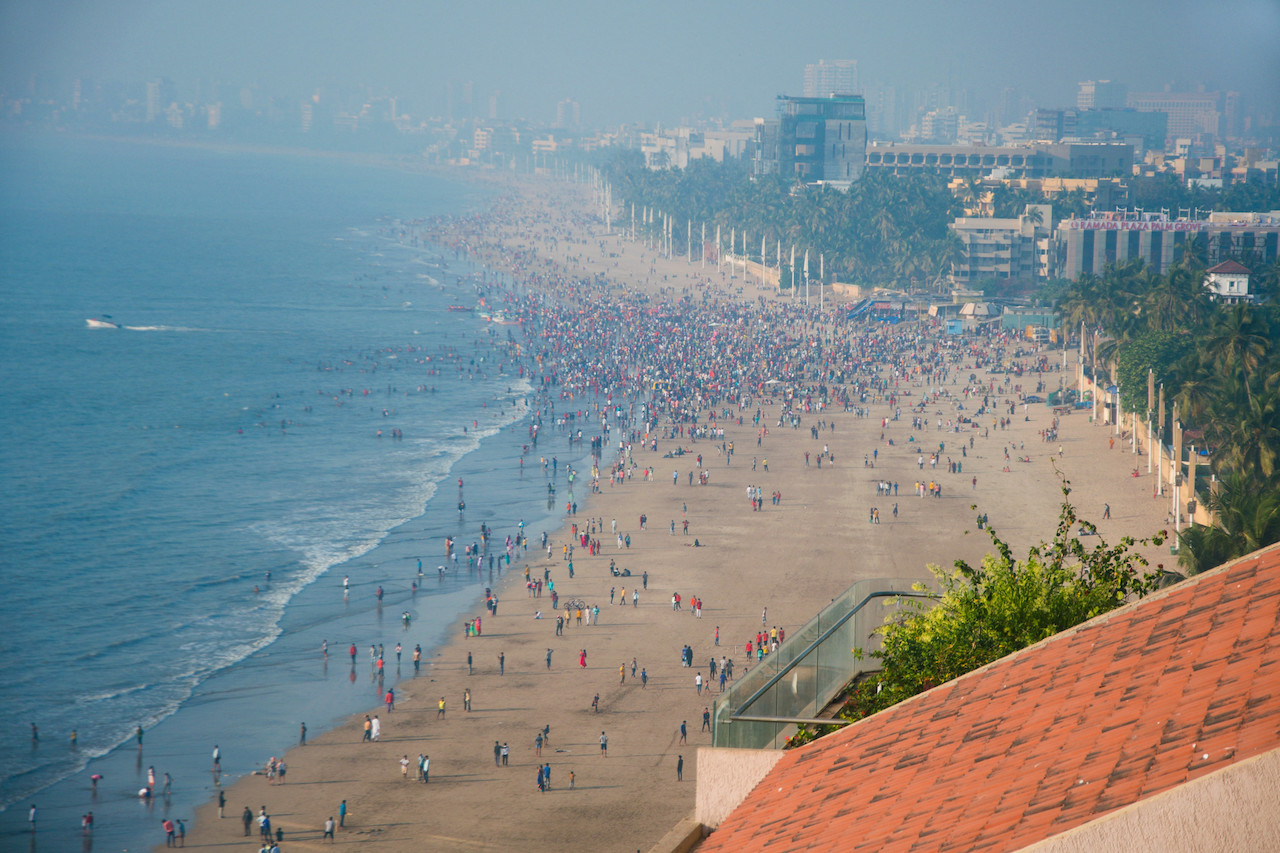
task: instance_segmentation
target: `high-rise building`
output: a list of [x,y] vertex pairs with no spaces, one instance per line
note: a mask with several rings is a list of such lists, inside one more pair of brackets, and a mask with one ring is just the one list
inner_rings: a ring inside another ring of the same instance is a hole
[[833,95],[849,95],[859,93],[857,61],[853,60],[821,60],[817,63],[805,65],[803,96],[807,98],[821,98]]
[[757,122],[757,156],[755,169],[758,174],[775,172],[808,183],[825,183],[845,187],[859,178],[865,168],[867,135],[865,101],[860,95],[845,95],[819,98],[779,96],[777,104],[777,122]]
[[1076,105],[1078,109],[1120,109],[1126,107],[1127,88],[1124,84],[1107,80],[1085,81],[1078,84],[1077,101]]
[[1259,213],[1213,212],[1207,219],[1172,219],[1168,214],[1133,211],[1096,212],[1085,218],[1060,221],[1056,233],[1059,255],[1063,260],[1062,276],[1073,280],[1081,274],[1101,271],[1107,264],[1121,264],[1140,257],[1155,273],[1163,273],[1189,251],[1202,251],[1209,265],[1233,258],[1248,257],[1265,264],[1273,264],[1280,253],[1280,217]]
[[497,120],[499,117],[500,91],[496,90],[491,93],[489,98],[488,115],[488,120]]
[[1220,131],[1219,124],[1221,117],[1222,95],[1218,92],[1206,92],[1188,93],[1166,91],[1150,93],[1129,93],[1127,100],[1127,106],[1143,112],[1165,112],[1168,117],[1168,135],[1171,140],[1180,137],[1193,137],[1200,134],[1217,135]]
[[955,141],[958,135],[959,121],[959,115],[954,107],[947,107],[939,110],[930,110],[921,117],[920,128],[920,135],[922,139],[942,143],[951,143]]
[[146,121],[150,123],[154,122],[160,114],[163,108],[161,101],[161,82],[157,80],[146,82]]
[[973,285],[985,279],[1013,279],[1031,282],[1044,275],[1040,265],[1040,243],[1049,237],[1052,219],[1052,206],[1048,204],[1026,205],[1024,214],[1016,218],[966,217],[955,219],[951,226],[961,244],[960,257],[952,263],[952,282],[961,285]]
[[556,119],[555,126],[559,128],[578,128],[580,125],[580,108],[578,102],[567,98],[557,103]]

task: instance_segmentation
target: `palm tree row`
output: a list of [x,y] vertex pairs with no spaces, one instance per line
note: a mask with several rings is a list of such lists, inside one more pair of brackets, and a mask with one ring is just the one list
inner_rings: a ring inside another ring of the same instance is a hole
[[[1109,266],[1099,275],[1082,275],[1059,303],[1060,314],[1067,329],[1100,329],[1105,336],[1093,354],[1098,363],[1114,366],[1125,408],[1145,410],[1148,369],[1177,402],[1183,426],[1202,430],[1216,484],[1205,502],[1216,518],[1211,528],[1192,528],[1182,534],[1180,560],[1190,571],[1199,571],[1280,540],[1280,366],[1280,308],[1274,298],[1266,305],[1213,303],[1204,285],[1205,274],[1193,252],[1161,276],[1139,262]],[[1254,267],[1250,289],[1272,298],[1280,278],[1280,263],[1262,264],[1255,258],[1241,258]]]
[[684,170],[648,170],[634,158],[618,157],[603,169],[624,209],[655,210],[674,218],[673,242],[682,252],[690,220],[695,242],[700,238],[702,224],[706,223],[708,239],[718,225],[726,242],[730,233],[749,235],[747,253],[759,261],[762,240],[765,245],[763,262],[774,264],[779,243],[788,257],[791,246],[824,254],[828,268],[841,280],[858,284],[918,289],[939,281],[959,254],[959,244],[948,225],[963,209],[940,176],[926,175],[897,178],[869,172],[846,192],[827,187],[797,189],[779,175],[752,179],[740,168],[706,159],[694,161]]

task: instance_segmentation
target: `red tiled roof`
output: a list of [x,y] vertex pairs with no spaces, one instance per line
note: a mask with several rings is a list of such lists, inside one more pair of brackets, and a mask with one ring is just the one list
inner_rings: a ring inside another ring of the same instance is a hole
[[1205,271],[1208,273],[1218,273],[1235,275],[1242,274],[1249,274],[1250,270],[1238,262],[1231,260],[1227,260],[1216,265]]
[[832,851],[1015,850],[1234,763],[1280,746],[1280,546],[1273,546],[1060,634],[785,755],[739,807],[699,846],[698,851]]

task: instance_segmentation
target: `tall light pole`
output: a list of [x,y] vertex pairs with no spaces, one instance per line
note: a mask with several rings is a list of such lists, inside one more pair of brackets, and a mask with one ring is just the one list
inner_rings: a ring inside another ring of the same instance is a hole
[[804,258],[804,273],[805,297],[805,303],[806,309],[810,305],[809,282],[809,250],[806,248]]
[[1097,354],[1098,332],[1096,328],[1093,334],[1093,341],[1091,365],[1091,378],[1093,393],[1092,419],[1095,424],[1097,423],[1097,414],[1098,402],[1100,395],[1097,385]]
[[824,305],[824,292],[823,287],[825,279],[825,266],[824,253],[820,253],[819,295],[820,313],[823,309]]

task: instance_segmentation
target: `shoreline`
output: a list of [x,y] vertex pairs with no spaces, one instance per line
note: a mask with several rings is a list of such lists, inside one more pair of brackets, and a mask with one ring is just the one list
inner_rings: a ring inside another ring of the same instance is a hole
[[[114,735],[101,750],[89,737],[93,704],[60,703],[74,714],[85,714],[83,720],[73,722],[71,728],[79,728],[79,744],[70,748],[43,716],[30,717],[43,729],[38,753],[33,744],[33,758],[64,760],[69,765],[66,773],[41,777],[16,773],[9,779],[18,795],[14,798],[0,837],[20,837],[28,801],[38,801],[42,814],[41,831],[35,838],[57,845],[57,836],[66,826],[77,825],[85,809],[92,808],[98,818],[97,839],[99,846],[146,846],[154,815],[167,808],[170,814],[183,816],[190,823],[190,810],[215,794],[208,773],[208,751],[218,739],[227,757],[223,762],[228,775],[250,770],[248,759],[269,754],[262,745],[283,742],[296,730],[297,722],[288,722],[281,736],[278,720],[290,721],[296,713],[318,729],[323,714],[313,709],[322,704],[327,711],[331,697],[333,706],[345,710],[344,702],[357,701],[351,709],[362,708],[377,697],[363,695],[364,683],[347,686],[339,676],[346,674],[334,668],[324,671],[318,654],[320,634],[300,652],[301,634],[308,631],[330,632],[329,642],[337,642],[336,634],[351,634],[358,638],[385,640],[388,648],[396,644],[395,617],[403,606],[410,606],[409,586],[411,577],[409,563],[381,559],[393,543],[397,549],[435,549],[437,537],[434,529],[442,526],[457,527],[457,533],[471,533],[471,523],[453,525],[448,486],[449,474],[445,474],[438,490],[442,498],[430,503],[430,512],[424,516],[422,502],[415,503],[418,516],[396,515],[387,525],[376,528],[381,541],[373,551],[343,558],[353,578],[351,607],[345,607],[340,598],[341,567],[329,569],[327,578],[309,580],[296,590],[293,581],[308,571],[313,554],[297,552],[288,551],[288,547],[272,540],[263,550],[270,558],[283,553],[282,562],[264,561],[263,567],[275,570],[274,584],[265,585],[261,596],[250,592],[262,577],[261,571],[227,571],[214,582],[220,596],[235,596],[234,603],[274,601],[277,594],[288,595],[288,601],[277,621],[274,609],[256,624],[281,629],[261,647],[234,658],[235,663],[223,664],[228,658],[208,657],[219,669],[195,680],[195,685],[172,706],[159,706],[154,715],[105,712],[105,706],[100,706],[101,720],[108,723],[126,722],[123,741]],[[466,604],[454,604],[452,577],[445,598],[419,594],[412,606],[421,607],[426,618],[418,622],[436,641],[447,631],[444,623],[454,624],[454,617],[437,615],[440,608],[456,608],[461,616],[471,610],[471,600],[484,583],[478,576],[465,583],[468,588]],[[454,468],[484,469],[483,475],[505,467],[512,436],[520,436],[529,418],[523,417],[508,428],[504,426],[495,440],[483,442],[480,452],[469,451],[462,461],[454,463]],[[136,798],[141,771],[153,763],[158,775],[169,771],[176,777],[172,799],[145,809]],[[516,511],[495,489],[485,488],[491,499],[478,493],[468,516],[478,518],[490,509],[489,524],[504,533],[515,529]],[[467,327],[467,344],[485,332],[484,324],[469,319],[458,324],[455,317],[439,314],[445,325],[453,339],[458,341],[457,328]],[[390,573],[398,584],[385,583],[388,591],[385,606],[387,626],[378,626],[373,596],[374,587]],[[457,396],[474,398],[466,422],[470,426],[472,417],[487,419],[483,401],[488,395],[488,389],[478,396],[458,382]],[[539,484],[531,481],[525,485],[520,511],[528,518],[538,514]],[[120,691],[145,697],[153,689],[147,666],[139,666],[136,680],[130,676],[127,687],[139,682],[139,687]],[[137,757],[141,766],[135,767],[135,751],[130,730],[136,721],[146,729],[146,753]],[[233,745],[235,728],[219,717],[227,715],[254,720],[243,731],[244,746]],[[326,384],[311,378],[309,367],[300,367],[298,396],[314,392],[314,384]],[[233,416],[224,440],[240,444],[251,442],[265,448],[257,439],[235,436],[235,425],[241,416]],[[489,414],[502,396],[498,382],[507,383],[507,378],[492,380],[494,395],[487,404]],[[89,775],[98,772],[107,777],[98,791],[90,791]],[[378,249],[382,244],[376,228],[371,227],[367,245]],[[393,333],[396,338],[407,343],[421,343],[421,339],[408,339],[408,320],[402,333]],[[431,467],[409,466],[428,479],[435,476]],[[234,640],[230,645],[218,644],[214,653],[237,650]],[[429,287],[406,276],[404,288]],[[227,611],[209,610],[210,618],[227,620]],[[414,418],[415,425],[432,419],[430,410]],[[431,465],[442,459],[446,465],[455,457],[443,454],[431,458]],[[431,540],[428,545],[415,545],[404,540],[418,537]],[[475,300],[469,277],[462,296]],[[479,196],[475,189],[463,189],[458,198]],[[471,265],[454,263],[454,269],[465,273]],[[88,648],[96,653],[95,641],[88,639]],[[313,708],[306,714],[290,708]],[[195,578],[193,582],[199,588],[205,578]],[[434,577],[427,592],[436,592]],[[211,567],[215,573],[223,569],[222,563]],[[362,440],[366,447],[376,447],[371,440]],[[521,387],[513,375],[509,384]],[[384,455],[380,450],[370,455],[376,458]],[[337,597],[331,595],[332,588],[340,589]],[[414,515],[414,505],[410,505],[408,515]],[[503,401],[507,414],[513,410]],[[488,432],[472,431],[474,437]],[[516,457],[509,457],[514,470]],[[462,423],[458,420],[458,432],[462,433]],[[335,714],[334,725],[342,718]],[[434,576],[435,562],[429,566]],[[517,392],[522,399],[531,396]],[[410,411],[406,403],[401,411]],[[501,417],[491,423],[503,423]],[[389,443],[386,450],[395,452]]]
[[[770,431],[762,435],[743,409],[743,426],[722,418],[726,437],[738,447],[731,466],[708,439],[658,438],[659,451],[634,451],[635,465],[664,471],[676,464],[686,472],[692,459],[663,460],[663,452],[678,445],[708,456],[709,487],[665,484],[661,476],[608,489],[588,504],[605,529],[600,555],[575,557],[576,577],[570,582],[560,556],[511,561],[518,581],[503,581],[498,616],[485,618],[481,637],[445,639],[422,679],[410,681],[385,722],[383,743],[363,746],[356,726],[341,726],[285,756],[295,778],[310,784],[268,787],[260,776],[241,779],[229,790],[228,812],[270,803],[291,842],[318,841],[323,821],[345,798],[351,811],[339,842],[378,839],[399,851],[429,839],[442,849],[509,849],[550,846],[597,850],[649,846],[692,809],[696,746],[709,743],[698,718],[712,698],[695,692],[692,669],[680,666],[676,653],[685,643],[696,648],[698,666],[717,650],[742,662],[742,641],[758,628],[763,607],[772,624],[794,629],[855,579],[888,574],[928,579],[925,563],[978,558],[990,548],[984,535],[972,530],[971,502],[993,515],[993,526],[1016,550],[1051,535],[1060,502],[1046,447],[1030,447],[1040,466],[1004,466],[993,449],[1002,438],[1028,445],[1050,418],[1047,410],[982,440],[963,476],[927,473],[946,482],[942,501],[908,492],[917,453],[875,438],[887,407],[871,397],[872,418],[834,410],[803,415],[805,431],[772,427],[778,405],[762,405]],[[583,237],[563,217],[549,228],[558,238],[542,244],[582,270],[625,275],[633,288],[643,275],[650,292],[694,286],[702,268],[655,258],[617,237],[595,265],[575,262],[599,236]],[[1085,517],[1100,517],[1081,501],[1128,484],[1116,480],[1092,428],[1082,413],[1062,424],[1062,443],[1073,449],[1062,468],[1079,480],[1074,501]],[[551,268],[534,260],[521,224],[538,218],[536,195],[577,196],[580,211],[588,206],[584,188],[533,181],[518,185],[523,200],[498,235],[514,276]],[[566,628],[567,638],[552,635],[549,600],[521,602],[522,565],[538,573],[545,568],[565,593],[601,606],[601,626]],[[606,605],[609,587],[631,588],[633,578],[612,578],[606,571],[611,558],[650,574],[638,609]],[[225,843],[241,833],[206,803],[187,839],[193,847]],[[1152,512],[1125,513],[1116,497],[1113,522],[1098,523],[1109,539],[1154,532]],[[429,786],[401,781],[397,758],[433,755]],[[784,494],[781,502],[748,512],[741,487],[766,482]],[[665,603],[674,592],[707,598],[702,621]],[[836,463],[820,469],[799,464],[800,447],[813,452],[831,444]],[[554,763],[552,791],[541,795],[532,782],[537,758]],[[511,766],[488,770],[492,736],[511,745]],[[875,496],[874,481],[891,474],[901,487],[894,498]],[[614,549],[609,522],[616,517],[635,547]],[[551,725],[551,745],[536,757],[531,740],[542,725]],[[497,795],[508,809],[495,819],[475,807]],[[868,503],[885,508],[884,524],[863,526]],[[751,455],[774,455],[774,471],[751,470]],[[627,672],[634,657],[650,676],[640,688]],[[598,810],[603,826],[582,827],[580,809]],[[598,727],[609,732],[610,758],[598,756]],[[830,422],[816,443],[807,436],[812,421]],[[430,712],[441,694],[449,705],[444,720]],[[472,690],[474,711],[462,713],[462,689]],[[693,550],[681,527],[687,518],[700,547]],[[478,262],[497,273],[503,257],[495,254]],[[879,469],[856,463],[874,448]],[[674,763],[683,754],[685,779],[675,783]],[[464,674],[468,650],[478,665],[474,676]],[[572,795],[563,784],[570,769],[578,775]],[[586,646],[589,666],[579,668],[575,652]],[[505,675],[496,674],[496,650],[505,654]],[[679,744],[679,721],[688,722],[688,744]],[[642,513],[654,516],[647,531],[633,521]],[[889,503],[902,504],[901,517],[888,518]],[[548,643],[555,650],[550,668],[542,660]],[[905,425],[893,421],[888,431],[902,438]],[[929,386],[905,385],[916,398]],[[676,533],[664,528],[664,518],[681,525]],[[601,696],[600,712],[589,707],[594,694]],[[966,489],[971,470],[982,484]],[[553,537],[557,547],[566,540],[563,527]]]

